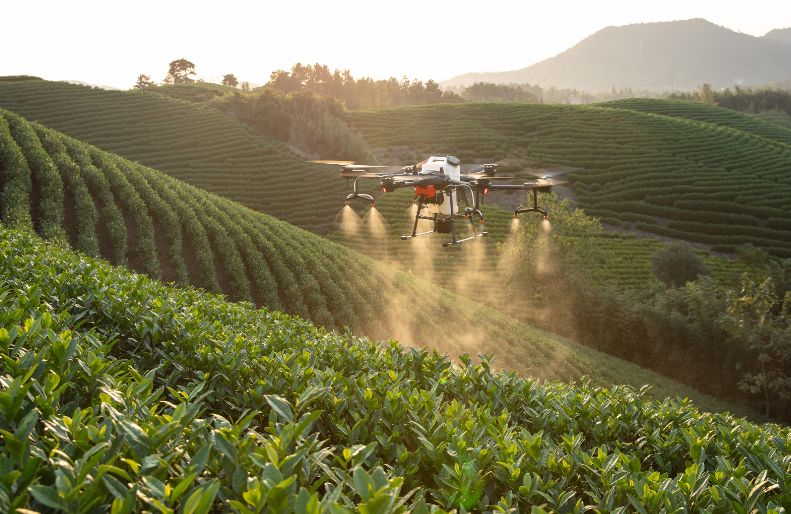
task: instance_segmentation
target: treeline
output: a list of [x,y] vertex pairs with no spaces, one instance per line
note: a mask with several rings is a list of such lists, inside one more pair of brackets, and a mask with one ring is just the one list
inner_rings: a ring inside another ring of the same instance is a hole
[[670,94],[671,98],[715,103],[719,106],[751,114],[774,111],[791,115],[791,91],[773,88],[761,88],[757,89],[736,87],[732,90],[728,88],[717,92],[704,84],[699,90],[692,92]]
[[[635,93],[629,88],[619,89],[613,88],[607,92],[590,93],[584,90],[552,87],[545,89],[539,86],[527,83],[515,84],[498,84],[482,82],[477,82],[470,86],[450,88],[448,90],[454,92],[467,101],[476,102],[511,102],[557,104],[586,104],[634,97]],[[647,92],[640,92],[641,95],[656,96]]]
[[355,79],[348,70],[331,70],[324,64],[304,65],[297,63],[289,71],[277,70],[272,73],[269,82],[264,86],[286,94],[302,92],[310,92],[323,96],[340,100],[350,109],[384,108],[390,107],[439,103],[459,103],[463,99],[455,93],[441,90],[438,83],[432,80],[425,82],[416,79],[411,81],[405,77],[400,80],[393,78],[378,80],[366,77]]
[[216,97],[209,104],[232,115],[261,134],[293,145],[312,157],[323,158],[346,159],[364,162],[371,159],[364,142],[344,121],[344,108],[338,99],[318,95],[306,90],[292,92],[288,94],[265,86],[247,94],[241,93]]

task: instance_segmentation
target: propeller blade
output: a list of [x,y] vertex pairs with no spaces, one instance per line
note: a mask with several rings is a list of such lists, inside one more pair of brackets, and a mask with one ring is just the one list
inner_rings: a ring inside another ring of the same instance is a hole
[[552,186],[556,186],[563,185],[569,182],[565,180],[557,180],[550,178],[538,178],[535,182],[536,185],[541,187]]
[[355,164],[354,161],[327,160],[310,160],[309,162],[319,164],[333,165],[344,166]]
[[470,174],[461,176],[465,178],[475,179],[498,180],[514,180],[519,179],[525,177],[509,176],[494,176],[482,174]]
[[343,166],[344,169],[353,170],[376,169],[379,168],[392,168],[392,166],[378,165],[367,165],[349,164]]
[[553,170],[528,168],[522,171],[524,171],[533,176],[542,179],[549,179],[560,176],[564,176],[567,172],[557,170]]

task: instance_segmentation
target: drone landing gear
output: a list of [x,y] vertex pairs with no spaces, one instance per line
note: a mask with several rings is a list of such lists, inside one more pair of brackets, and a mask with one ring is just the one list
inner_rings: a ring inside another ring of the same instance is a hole
[[[483,215],[477,208],[466,208],[464,212],[465,218],[470,220],[471,227],[473,231],[472,235],[468,237],[460,239],[456,238],[456,225],[457,215],[454,211],[453,197],[449,189],[448,196],[450,199],[450,215],[437,215],[436,213],[430,216],[421,213],[426,204],[422,196],[418,195],[418,201],[413,230],[411,235],[402,235],[401,240],[407,240],[421,236],[437,233],[447,233],[451,234],[451,241],[443,243],[443,247],[447,247],[455,245],[481,237],[484,237],[489,233],[485,231],[478,232],[473,221],[473,217],[477,216],[482,224],[484,220]],[[433,230],[417,233],[417,226],[420,219],[433,221]]]
[[518,218],[519,214],[533,212],[537,212],[544,215],[543,216],[546,221],[549,219],[548,212],[543,209],[538,207],[537,201],[538,191],[534,190],[535,191],[528,191],[528,198],[532,197],[533,203],[533,207],[527,207],[519,206],[514,212],[514,217]]
[[[375,199],[371,195],[363,193],[358,192],[357,183],[360,177],[356,177],[353,183],[353,189],[352,193],[348,194],[345,198],[346,205],[349,205],[352,200],[356,200],[358,199],[370,202],[371,207],[375,207]],[[348,185],[348,179],[347,182]]]
[[442,243],[442,247],[447,247],[460,244],[467,241],[473,240],[480,237],[484,237],[488,235],[488,232],[482,231],[483,232],[478,232],[473,235],[466,238],[461,239],[457,240],[455,239],[451,241]]

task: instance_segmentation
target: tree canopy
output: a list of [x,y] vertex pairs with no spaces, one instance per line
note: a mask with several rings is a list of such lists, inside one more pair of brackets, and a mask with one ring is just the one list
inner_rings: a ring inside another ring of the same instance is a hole
[[237,87],[239,83],[237,78],[236,78],[234,74],[225,74],[223,78],[222,83],[223,85],[233,87]]
[[700,256],[693,252],[689,246],[682,244],[672,244],[657,251],[654,256],[652,264],[655,276],[668,287],[678,287],[682,286],[688,282],[693,281],[701,275],[707,274],[708,270]]
[[181,58],[170,62],[168,73],[164,82],[168,84],[182,84],[195,82],[193,76],[196,74],[195,69],[195,64],[184,58]]

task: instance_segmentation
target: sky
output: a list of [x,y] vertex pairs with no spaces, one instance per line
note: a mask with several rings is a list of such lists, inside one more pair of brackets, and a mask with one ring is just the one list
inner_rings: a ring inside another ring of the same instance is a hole
[[331,68],[349,69],[355,77],[429,79],[440,81],[468,72],[512,70],[522,68],[560,53],[596,31],[610,25],[703,18],[736,31],[759,37],[774,28],[791,27],[791,2],[787,0],[752,0],[744,3],[719,0],[608,0],[586,1],[552,0],[541,2],[489,0],[470,1],[464,0],[323,1],[305,0],[249,1],[113,0],[1,0],[4,45],[0,51],[0,75],[29,74],[52,80],[68,80],[128,89],[142,73],[159,82],[166,76],[169,61],[184,57],[195,64],[198,78],[218,83],[224,74],[232,73],[240,80],[263,85],[275,69],[290,69],[295,62],[327,64]]

